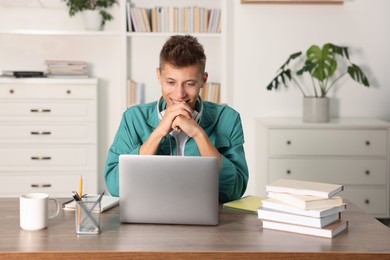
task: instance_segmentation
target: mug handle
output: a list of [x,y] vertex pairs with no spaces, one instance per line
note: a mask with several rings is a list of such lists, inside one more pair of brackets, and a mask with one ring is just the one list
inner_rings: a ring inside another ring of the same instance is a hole
[[59,211],[60,209],[59,204],[57,200],[53,198],[49,198],[49,203],[50,201],[50,200],[55,202],[56,206],[56,211],[53,215],[49,216],[49,219],[52,219],[56,217],[57,215],[58,217]]

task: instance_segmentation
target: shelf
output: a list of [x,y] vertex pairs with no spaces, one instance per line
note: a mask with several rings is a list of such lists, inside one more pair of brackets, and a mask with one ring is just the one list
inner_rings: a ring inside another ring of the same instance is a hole
[[43,36],[104,36],[102,37],[109,36],[120,36],[121,34],[120,32],[98,31],[72,31],[50,30],[0,30],[0,35],[22,35]]
[[30,84],[40,84],[44,83],[51,84],[59,84],[63,83],[68,84],[75,84],[82,83],[97,84],[97,79],[95,78],[43,78],[18,78],[4,77],[0,77],[0,83],[5,84],[23,83]]
[[217,38],[221,37],[221,33],[182,33],[178,32],[166,33],[156,33],[144,32],[146,33],[140,32],[128,32],[126,35],[129,37],[168,37],[172,35],[184,35],[189,34],[199,38],[203,37],[212,38]]

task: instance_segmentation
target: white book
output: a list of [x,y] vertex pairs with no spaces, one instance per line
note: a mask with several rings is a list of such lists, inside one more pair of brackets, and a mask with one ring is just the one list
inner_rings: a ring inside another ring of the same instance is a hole
[[334,207],[330,207],[315,209],[304,210],[290,205],[281,201],[279,201],[275,199],[268,198],[268,199],[262,201],[262,206],[263,208],[276,210],[300,215],[314,217],[323,217],[336,213],[342,212],[346,210],[346,203],[343,203],[342,205]]
[[348,229],[348,221],[344,220],[340,220],[324,228],[316,228],[284,223],[264,220],[262,223],[262,229],[268,229],[296,233],[315,236],[328,238],[332,238],[344,231]]
[[266,191],[271,192],[279,192],[296,194],[305,195],[309,195],[327,198],[331,197],[337,193],[343,190],[343,185],[315,182],[304,181],[298,180],[280,179],[267,185],[266,186]]
[[286,223],[299,225],[312,227],[321,228],[325,227],[331,224],[340,219],[340,213],[335,213],[331,215],[319,218],[312,217],[293,214],[274,210],[270,209],[266,209],[261,207],[257,210],[259,219],[264,220],[274,221]]
[[276,199],[283,202],[301,209],[307,210],[312,209],[317,209],[329,207],[334,207],[342,205],[343,201],[341,197],[324,198],[322,197],[302,195],[285,193],[272,192],[268,192],[268,197],[271,198]]

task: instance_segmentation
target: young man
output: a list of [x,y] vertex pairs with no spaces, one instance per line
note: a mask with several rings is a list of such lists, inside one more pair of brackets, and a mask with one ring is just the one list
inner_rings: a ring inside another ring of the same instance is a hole
[[246,190],[248,178],[248,170],[243,147],[244,139],[241,121],[239,114],[228,106],[223,106],[201,100],[199,96],[200,89],[204,86],[207,81],[208,75],[205,71],[206,57],[202,46],[196,38],[188,35],[182,36],[177,35],[169,38],[160,52],[160,64],[156,71],[162,90],[162,96],[159,101],[135,106],[128,109],[124,114],[112,145],[109,150],[104,173],[107,188],[113,196],[119,196],[118,158],[120,154],[159,155],[208,156],[218,157],[220,171],[219,182],[219,202],[226,202],[240,198]]

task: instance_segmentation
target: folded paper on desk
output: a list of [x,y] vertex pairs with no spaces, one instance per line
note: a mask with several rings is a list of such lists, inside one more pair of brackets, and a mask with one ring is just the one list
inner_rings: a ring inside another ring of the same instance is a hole
[[266,198],[264,198],[257,196],[249,195],[240,199],[229,202],[223,204],[223,208],[225,209],[240,210],[238,211],[248,212],[250,213],[257,214],[257,210],[261,205],[261,201]]
[[[118,205],[119,205],[119,197],[105,196],[103,196],[101,202],[101,212],[107,211],[108,210]],[[75,210],[75,202],[73,201],[69,202],[62,206],[64,210]],[[83,196],[83,200],[85,198],[92,198],[97,199],[99,195],[91,194],[89,195]]]

